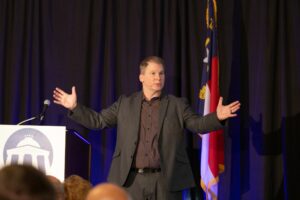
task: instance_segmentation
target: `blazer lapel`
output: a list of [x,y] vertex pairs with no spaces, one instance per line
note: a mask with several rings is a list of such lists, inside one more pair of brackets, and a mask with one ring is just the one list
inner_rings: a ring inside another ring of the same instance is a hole
[[134,124],[132,128],[133,128],[133,132],[131,133],[137,133],[134,135],[138,136],[140,123],[141,107],[143,95],[142,92],[138,92],[134,98],[132,99],[131,106],[131,111],[132,115],[130,115],[130,118],[133,118],[129,121],[135,122],[132,124]]
[[161,131],[162,127],[165,117],[168,105],[169,99],[168,101],[168,96],[164,94],[162,94],[161,99],[160,105],[159,116],[159,120],[158,135],[159,138]]

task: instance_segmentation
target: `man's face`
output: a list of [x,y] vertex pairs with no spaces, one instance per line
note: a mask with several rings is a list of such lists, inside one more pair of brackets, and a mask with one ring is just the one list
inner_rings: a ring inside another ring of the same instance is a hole
[[159,92],[163,89],[165,81],[164,67],[160,64],[155,63],[150,61],[148,64],[148,65],[141,73],[139,77],[140,80],[143,86],[143,90],[149,92]]

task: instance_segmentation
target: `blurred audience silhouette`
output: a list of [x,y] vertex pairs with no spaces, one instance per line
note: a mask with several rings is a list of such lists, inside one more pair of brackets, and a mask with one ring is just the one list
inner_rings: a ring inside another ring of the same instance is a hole
[[89,181],[77,175],[72,175],[66,178],[63,183],[57,178],[51,175],[46,175],[41,171],[30,165],[20,165],[14,164],[12,165],[4,166],[0,171],[0,200],[133,200],[130,196],[123,188],[111,183],[105,183],[99,184],[94,187],[92,185]]
[[65,199],[64,194],[64,185],[59,179],[54,176],[50,175],[47,175],[48,180],[51,182],[55,190],[56,194],[56,200],[63,200]]
[[127,192],[122,188],[114,184],[110,183],[103,183],[95,186],[88,194],[86,200],[131,200],[131,198]]
[[56,194],[54,188],[43,172],[31,166],[27,165],[20,165],[15,164],[11,165],[5,166],[0,170],[0,199],[3,200],[56,200]]
[[72,175],[68,177],[67,177],[64,182],[65,195],[65,199],[68,200],[85,200],[86,197],[88,193],[91,189],[92,188],[92,184],[87,180],[77,175]]

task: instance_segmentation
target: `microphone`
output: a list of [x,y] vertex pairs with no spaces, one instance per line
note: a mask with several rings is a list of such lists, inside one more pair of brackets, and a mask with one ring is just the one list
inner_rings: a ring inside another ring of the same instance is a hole
[[45,116],[46,111],[50,105],[50,100],[46,99],[47,100],[44,100],[43,108],[41,113],[38,115],[38,119],[41,121],[43,121],[43,120]]
[[38,119],[41,123],[43,119],[44,119],[46,111],[50,104],[50,100],[46,99],[47,100],[44,100],[42,112],[38,115],[22,121],[16,125],[21,125],[25,123],[26,122],[32,121]]

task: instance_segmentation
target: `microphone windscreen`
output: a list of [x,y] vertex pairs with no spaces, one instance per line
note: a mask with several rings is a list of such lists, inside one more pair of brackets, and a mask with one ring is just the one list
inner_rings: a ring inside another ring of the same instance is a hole
[[45,105],[49,106],[51,104],[50,100],[46,99],[45,101],[44,99],[44,105]]

